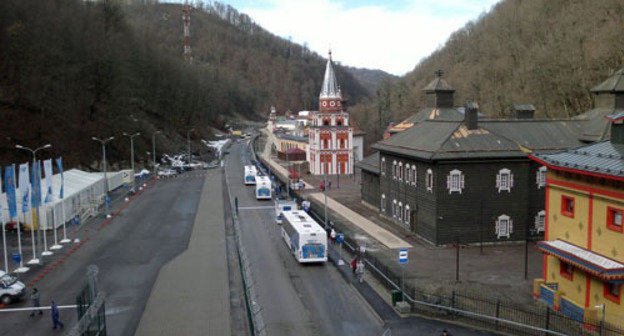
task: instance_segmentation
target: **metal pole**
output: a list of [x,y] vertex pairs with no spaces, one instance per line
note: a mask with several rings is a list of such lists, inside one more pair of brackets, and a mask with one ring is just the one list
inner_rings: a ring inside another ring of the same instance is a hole
[[105,194],[106,200],[105,198],[106,203],[107,213],[107,218],[110,214],[110,207],[109,202],[110,204],[109,193],[109,188],[107,176],[106,154],[105,146],[105,143],[103,140],[102,144],[103,154],[103,165],[105,184]]
[[341,170],[340,169],[342,164],[339,162],[336,164],[338,165],[337,174],[337,187],[338,189],[340,185],[340,181],[339,179],[341,172]]
[[[135,174],[134,159],[133,139],[133,137],[130,138],[131,142],[131,168],[133,176]],[[133,177],[133,189],[135,186],[135,182]]]
[[325,227],[328,227],[327,206],[327,196],[326,192],[327,188],[326,183],[326,165],[323,165],[324,176],[323,183],[324,204],[324,221]]
[[2,216],[2,235],[3,241],[4,257],[5,273],[9,274],[8,269],[8,257],[6,240],[5,225],[4,216]]
[[156,167],[156,163],[155,142],[155,137],[156,133],[154,133],[152,137],[153,149],[152,154],[153,152],[153,168],[155,171]]
[[458,241],[456,244],[456,282],[459,282],[459,252],[460,246]]
[[403,265],[399,266],[401,267],[401,285],[402,301],[405,301],[404,284],[404,269]]

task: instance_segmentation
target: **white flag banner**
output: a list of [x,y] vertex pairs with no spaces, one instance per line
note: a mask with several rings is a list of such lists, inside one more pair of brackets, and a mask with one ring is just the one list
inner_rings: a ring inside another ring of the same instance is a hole
[[52,202],[53,198],[52,185],[52,175],[53,177],[52,160],[50,159],[43,161],[44,166],[44,170],[46,182],[46,193],[44,202],[47,203]]
[[30,186],[29,167],[28,163],[20,164],[19,171],[19,187],[20,195],[22,203],[22,212],[24,213],[28,212],[29,208],[29,198]]

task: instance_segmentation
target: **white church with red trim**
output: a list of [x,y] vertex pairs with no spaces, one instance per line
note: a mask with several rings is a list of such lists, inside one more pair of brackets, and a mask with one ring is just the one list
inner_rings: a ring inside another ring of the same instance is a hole
[[309,154],[310,174],[317,175],[352,174],[354,162],[353,155],[353,130],[349,122],[349,115],[346,111],[341,92],[336,80],[330,52],[325,71],[324,79],[319,97],[319,111],[312,114],[309,129]]

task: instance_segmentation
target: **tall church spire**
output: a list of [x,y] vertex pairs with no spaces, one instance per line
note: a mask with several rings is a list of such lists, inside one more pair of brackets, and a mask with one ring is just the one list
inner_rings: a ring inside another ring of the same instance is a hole
[[341,95],[340,89],[337,83],[332,63],[331,50],[330,50],[325,72],[324,79],[319,97],[319,98],[340,99]]

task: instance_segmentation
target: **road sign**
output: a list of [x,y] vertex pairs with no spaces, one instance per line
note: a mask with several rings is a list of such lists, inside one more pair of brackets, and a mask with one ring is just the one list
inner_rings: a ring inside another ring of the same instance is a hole
[[408,261],[408,250],[406,249],[402,249],[398,251],[398,262],[401,264],[406,264]]

